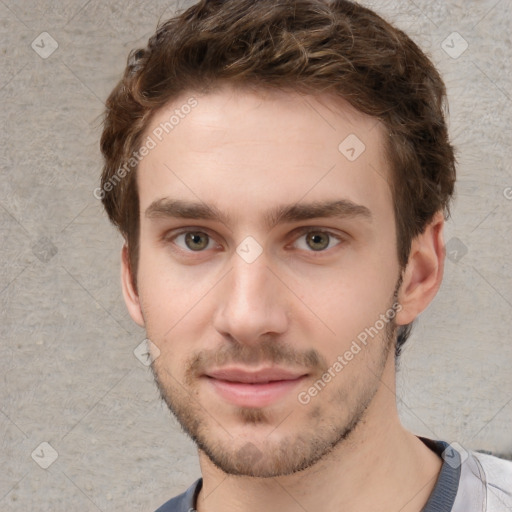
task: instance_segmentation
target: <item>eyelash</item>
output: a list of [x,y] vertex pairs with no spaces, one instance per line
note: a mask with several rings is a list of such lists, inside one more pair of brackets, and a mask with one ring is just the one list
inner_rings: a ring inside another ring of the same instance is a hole
[[[331,231],[325,229],[312,227],[305,227],[294,230],[295,236],[294,243],[302,237],[310,233],[321,233],[329,236],[329,246],[333,238],[338,242],[333,246],[319,251],[309,250],[305,250],[305,252],[309,253],[314,257],[319,257],[325,254],[341,243],[345,241],[343,237]],[[185,228],[177,232],[175,232],[171,235],[166,235],[163,237],[164,241],[176,245],[175,241],[179,236],[188,234],[189,233],[199,233],[205,235],[209,238],[209,242],[215,239],[214,238],[209,231],[204,229]],[[200,255],[208,250],[207,248],[199,251],[195,251],[183,248],[178,246],[177,252],[178,251],[183,253]]]

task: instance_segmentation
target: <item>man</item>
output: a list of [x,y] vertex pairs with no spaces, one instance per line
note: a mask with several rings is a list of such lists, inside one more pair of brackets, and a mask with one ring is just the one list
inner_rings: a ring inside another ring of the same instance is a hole
[[444,442],[419,438],[401,426],[396,408],[395,365],[414,320],[434,298],[442,280],[444,261],[443,227],[455,181],[455,161],[443,114],[445,87],[437,71],[417,46],[404,34],[367,9],[348,1],[296,0],[204,0],[160,26],[146,48],[132,53],[124,77],[108,98],[101,148],[105,159],[100,196],[111,220],[126,238],[122,253],[122,287],[131,318],[146,329],[154,374],[162,398],[197,445],[202,476],[183,494],[163,505],[158,511],[295,511],[301,510],[386,511],[502,511],[511,509],[512,464],[488,455],[470,453]]

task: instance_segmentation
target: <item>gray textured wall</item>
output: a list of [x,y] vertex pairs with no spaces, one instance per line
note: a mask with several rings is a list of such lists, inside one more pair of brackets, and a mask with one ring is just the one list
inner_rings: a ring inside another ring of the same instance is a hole
[[[121,242],[93,195],[101,167],[98,143],[103,102],[123,70],[129,49],[144,45],[160,17],[172,16],[176,2],[41,0],[1,0],[0,4],[2,64],[0,70],[2,110],[0,202],[0,380],[0,510],[5,511],[25,510],[148,511],[185,488],[200,474],[194,447],[160,401],[149,370],[133,354],[145,335],[127,316],[119,289],[119,253]],[[512,291],[511,234],[512,217],[511,126],[511,2],[507,0],[462,1],[396,0],[367,3],[408,32],[429,53],[446,78],[450,103],[450,125],[459,160],[457,196],[444,238],[448,241],[448,258],[443,287],[432,306],[423,314],[405,351],[398,376],[400,410],[404,423],[416,433],[459,443],[468,448],[512,453]]]

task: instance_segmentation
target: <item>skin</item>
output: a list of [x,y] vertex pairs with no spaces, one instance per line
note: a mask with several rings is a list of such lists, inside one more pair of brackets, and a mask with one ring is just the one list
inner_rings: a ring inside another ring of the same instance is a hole
[[[384,128],[374,119],[360,113],[338,98],[291,93],[238,90],[225,86],[206,95],[194,94],[199,104],[140,162],[137,176],[140,204],[140,253],[135,290],[126,245],[122,254],[122,279],[124,298],[133,320],[146,329],[155,357],[152,367],[161,395],[187,432],[198,445],[203,484],[197,503],[198,512],[327,510],[362,511],[420,511],[433,489],[442,461],[415,436],[401,426],[396,407],[393,339],[395,326],[410,323],[433,300],[442,280],[444,256],[442,213],[438,213],[420,236],[413,241],[409,262],[396,289],[401,272],[397,256],[393,201],[388,182],[391,173],[383,154]],[[251,370],[278,366],[307,374],[297,387],[264,407],[240,407],[221,397],[204,373],[212,368],[233,365]],[[276,206],[345,199],[369,209],[371,216],[320,217],[279,223],[270,229],[265,223],[265,213]],[[397,300],[401,307],[395,318],[355,355],[308,404],[299,403],[298,393],[309,389],[365,329],[373,325]],[[222,220],[172,218],[161,211],[148,216],[154,202],[168,198],[197,202],[218,208],[227,218]],[[337,148],[349,134],[355,134],[367,147],[355,161],[349,161]],[[153,116],[145,137],[190,97],[191,93],[174,100]],[[249,235],[260,245],[262,253],[250,264],[235,251]],[[311,235],[297,231],[307,227]],[[187,228],[189,237],[177,230]],[[325,237],[317,230],[333,233]]]

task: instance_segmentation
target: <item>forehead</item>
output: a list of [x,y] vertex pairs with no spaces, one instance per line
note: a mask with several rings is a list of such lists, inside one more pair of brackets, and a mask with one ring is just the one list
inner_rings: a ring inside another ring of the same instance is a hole
[[291,91],[247,90],[226,86],[207,94],[191,92],[182,94],[154,113],[143,137],[143,141],[151,139],[153,147],[140,163],[137,178],[142,211],[159,196],[184,197],[235,210],[236,206],[255,211],[258,204],[295,202],[306,196],[310,200],[323,199],[330,195],[335,200],[341,195],[357,203],[389,208],[392,202],[388,181],[389,171],[385,157],[383,127],[379,121],[356,110],[341,99],[328,95],[306,95]]

